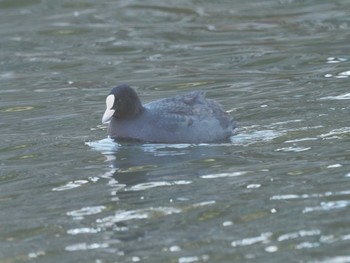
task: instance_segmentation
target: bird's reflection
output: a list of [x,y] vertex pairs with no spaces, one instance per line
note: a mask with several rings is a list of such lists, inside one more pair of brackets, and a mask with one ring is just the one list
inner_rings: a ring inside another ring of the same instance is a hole
[[[141,183],[152,181],[152,178],[162,176],[177,176],[201,173],[201,167],[200,163],[209,160],[214,160],[222,154],[221,147],[208,147],[214,145],[203,144],[199,145],[185,144],[144,144],[132,142],[124,142],[118,143],[108,138],[101,140],[87,143],[91,148],[100,152],[104,155],[111,169],[108,173],[108,177],[115,179],[118,183],[129,187]],[[205,163],[202,168],[207,170],[209,164]]]
[[99,229],[113,229],[115,236],[111,239],[125,242],[142,238],[148,234],[133,220],[150,218],[155,219],[182,212],[184,208],[188,209],[192,205],[187,203],[188,197],[177,190],[186,185],[190,185],[189,189],[196,192],[198,185],[193,182],[202,175],[220,172],[220,165],[225,166],[224,170],[233,163],[230,157],[227,163],[227,153],[232,150],[232,143],[222,144],[202,144],[198,145],[186,144],[145,144],[129,142],[116,142],[110,139],[101,140],[87,143],[91,149],[98,151],[104,156],[106,165],[110,169],[97,177],[107,183],[110,199],[109,206],[116,209],[111,213],[107,213],[96,221]]
[[231,137],[229,141],[225,143],[212,144],[149,144],[134,142],[117,142],[109,138],[86,143],[93,149],[104,155],[106,162],[111,169],[108,173],[108,177],[128,187],[139,184],[157,180],[162,177],[165,180],[177,180],[180,178],[192,178],[197,175],[213,174],[220,173],[219,166],[225,172],[235,165],[240,165],[249,161],[254,162],[254,159],[250,160],[240,153],[237,149],[258,143],[271,141],[284,135],[286,131],[272,130],[274,129],[262,130],[257,130],[257,127],[244,127],[239,134]]

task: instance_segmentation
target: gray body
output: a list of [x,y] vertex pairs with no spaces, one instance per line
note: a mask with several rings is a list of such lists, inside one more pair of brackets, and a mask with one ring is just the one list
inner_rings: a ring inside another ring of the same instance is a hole
[[223,141],[232,135],[235,125],[231,117],[222,109],[221,105],[212,100],[205,98],[205,93],[200,91],[195,91],[189,93],[155,101],[144,105],[141,113],[136,116],[126,119],[119,119],[112,116],[108,129],[108,133],[110,137],[115,139],[134,140],[145,142],[168,143],[202,143],[219,141]]

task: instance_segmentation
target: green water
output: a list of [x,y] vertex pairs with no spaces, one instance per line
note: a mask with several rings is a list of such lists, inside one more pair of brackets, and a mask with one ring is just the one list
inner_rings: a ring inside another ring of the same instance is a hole
[[[111,1],[43,1],[4,0],[0,4],[0,262],[179,262],[350,262],[350,165],[349,84],[350,68],[349,53],[350,25],[348,1],[297,0],[263,1]],[[196,145],[117,144],[106,139],[106,127],[100,124],[105,105],[105,98],[111,87],[119,83],[127,83],[136,88],[141,98],[145,102],[196,89],[206,90],[209,97],[218,100],[234,117],[240,127],[229,143]]]

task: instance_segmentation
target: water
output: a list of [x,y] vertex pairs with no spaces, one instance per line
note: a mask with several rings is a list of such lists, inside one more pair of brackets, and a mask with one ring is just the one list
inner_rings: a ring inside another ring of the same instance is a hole
[[[350,171],[349,78],[350,74],[348,1],[299,1],[295,0],[265,1],[131,1],[42,1],[6,0],[0,2],[0,221],[0,262],[283,262],[350,262]],[[106,139],[106,128],[99,123],[104,110],[104,99],[110,88],[118,83],[128,83],[135,87],[145,102],[196,89],[208,90],[208,96],[217,100],[234,116],[239,125],[236,135],[226,144],[177,145],[118,143]]]

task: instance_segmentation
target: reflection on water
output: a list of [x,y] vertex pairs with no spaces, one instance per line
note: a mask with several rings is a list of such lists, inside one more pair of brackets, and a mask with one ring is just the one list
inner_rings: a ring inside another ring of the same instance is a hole
[[325,100],[329,99],[338,100],[346,100],[350,99],[350,93],[347,93],[343,94],[335,96],[329,96],[321,98],[321,99]]
[[[227,1],[149,1],[141,3],[133,0],[121,1],[64,1],[6,0],[0,2],[0,208],[0,262],[179,262],[274,262],[290,261],[290,254],[295,262],[350,262],[349,194],[349,78],[350,74],[348,1],[293,1]],[[135,87],[145,102],[196,89],[207,91],[208,97],[218,100],[239,123],[237,133],[225,144],[160,144],[118,143],[106,138],[106,127],[100,124],[106,92],[118,83],[127,83]]]

